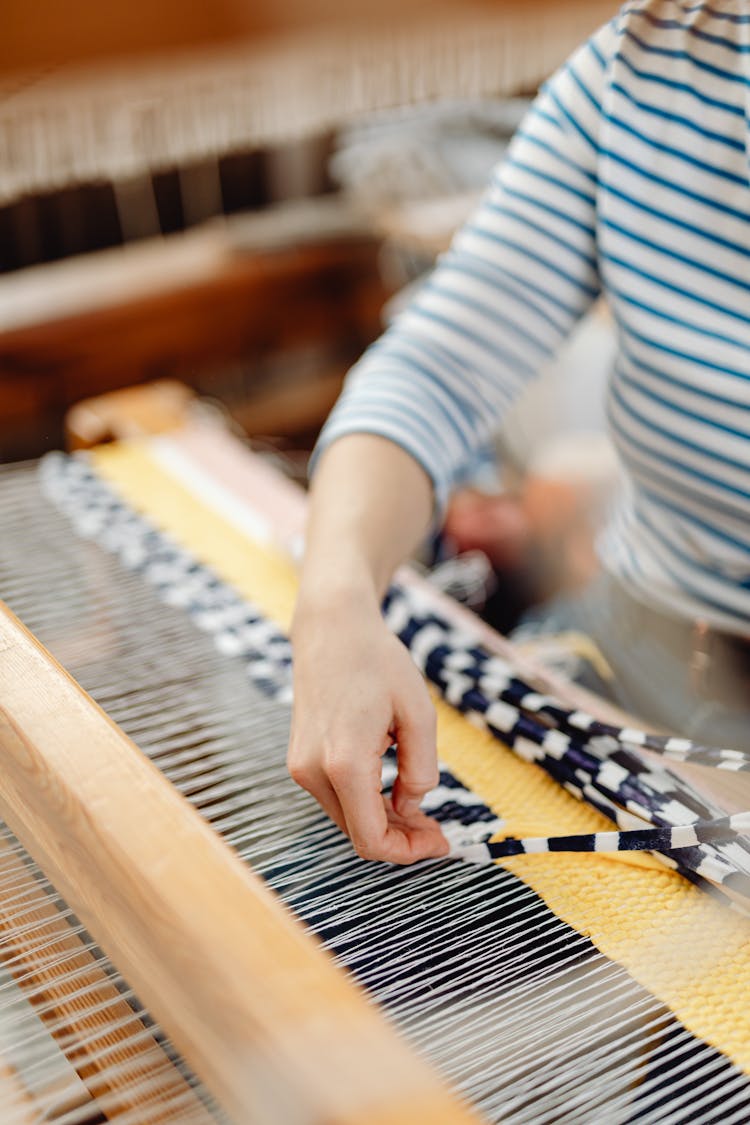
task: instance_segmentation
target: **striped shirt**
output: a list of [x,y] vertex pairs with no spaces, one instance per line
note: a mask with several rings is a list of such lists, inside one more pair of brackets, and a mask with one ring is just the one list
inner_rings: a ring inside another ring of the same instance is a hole
[[355,367],[321,438],[321,446],[351,431],[377,433],[401,445],[422,464],[433,480],[440,506],[477,449],[491,437],[507,407],[555,350],[600,292],[605,293],[617,324],[618,352],[608,391],[608,420],[628,483],[599,547],[604,565],[646,603],[738,633],[750,630],[750,1],[632,0],[543,87],[476,212],[458,235],[416,300]]

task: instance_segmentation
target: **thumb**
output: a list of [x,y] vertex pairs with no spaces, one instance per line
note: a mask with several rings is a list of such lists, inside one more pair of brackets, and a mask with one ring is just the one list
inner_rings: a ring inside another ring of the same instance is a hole
[[436,713],[426,689],[420,682],[420,690],[404,709],[397,711],[394,733],[396,737],[398,753],[398,775],[394,784],[392,800],[394,810],[399,816],[408,817],[418,812],[421,801],[427,792],[438,784],[439,777],[437,763],[436,732]]

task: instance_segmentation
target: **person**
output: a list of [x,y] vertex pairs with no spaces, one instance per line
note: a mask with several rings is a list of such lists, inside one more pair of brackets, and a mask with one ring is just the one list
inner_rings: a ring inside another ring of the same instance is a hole
[[[627,482],[599,544],[603,576],[571,606],[558,607],[558,618],[592,628],[630,704],[645,720],[723,745],[749,746],[750,520],[750,2],[633,0],[582,46],[542,89],[476,211],[415,301],[354,368],[316,449],[307,548],[294,620],[295,700],[289,770],[349,836],[361,856],[402,863],[447,852],[439,827],[420,812],[420,800],[437,779],[434,712],[426,689],[403,646],[385,631],[378,607],[393,571],[437,520],[473,451],[488,440],[502,414],[601,292],[609,303],[617,327],[618,351],[608,390],[608,419]],[[389,801],[380,793],[380,754],[396,739],[399,774]],[[745,663],[731,672],[730,655]]]

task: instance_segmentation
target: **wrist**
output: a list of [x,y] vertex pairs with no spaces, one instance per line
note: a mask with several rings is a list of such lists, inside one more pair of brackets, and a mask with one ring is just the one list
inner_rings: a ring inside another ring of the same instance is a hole
[[346,627],[350,627],[352,617],[380,617],[380,597],[374,579],[365,569],[353,570],[340,565],[318,575],[312,568],[303,572],[291,629],[293,639],[297,630],[305,628],[310,624],[324,623],[329,630],[337,620],[341,619]]

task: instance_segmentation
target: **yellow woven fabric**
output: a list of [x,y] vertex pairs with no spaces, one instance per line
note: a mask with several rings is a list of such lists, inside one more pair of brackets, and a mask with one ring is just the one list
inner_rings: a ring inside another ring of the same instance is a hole
[[[502,862],[541,896],[558,917],[589,938],[601,952],[627,969],[633,977],[668,1006],[690,1031],[719,1049],[750,1074],[750,921],[719,904],[653,859],[620,861],[604,855],[555,853],[516,857]],[[250,541],[159,467],[143,444],[104,446],[94,454],[95,467],[135,509],[144,513],[285,629],[289,627],[296,588],[295,572],[284,556]],[[439,754],[465,785],[477,792],[505,820],[507,833],[520,836],[588,832],[612,827],[601,815],[568,794],[537,767],[523,761],[441,701],[437,701]]]
[[286,556],[267,548],[261,549],[169,475],[149,454],[147,442],[105,444],[92,452],[93,464],[100,476],[115,486],[123,498],[136,510],[148,515],[161,530],[168,533],[262,610],[284,630],[289,630],[296,591],[296,572]]

